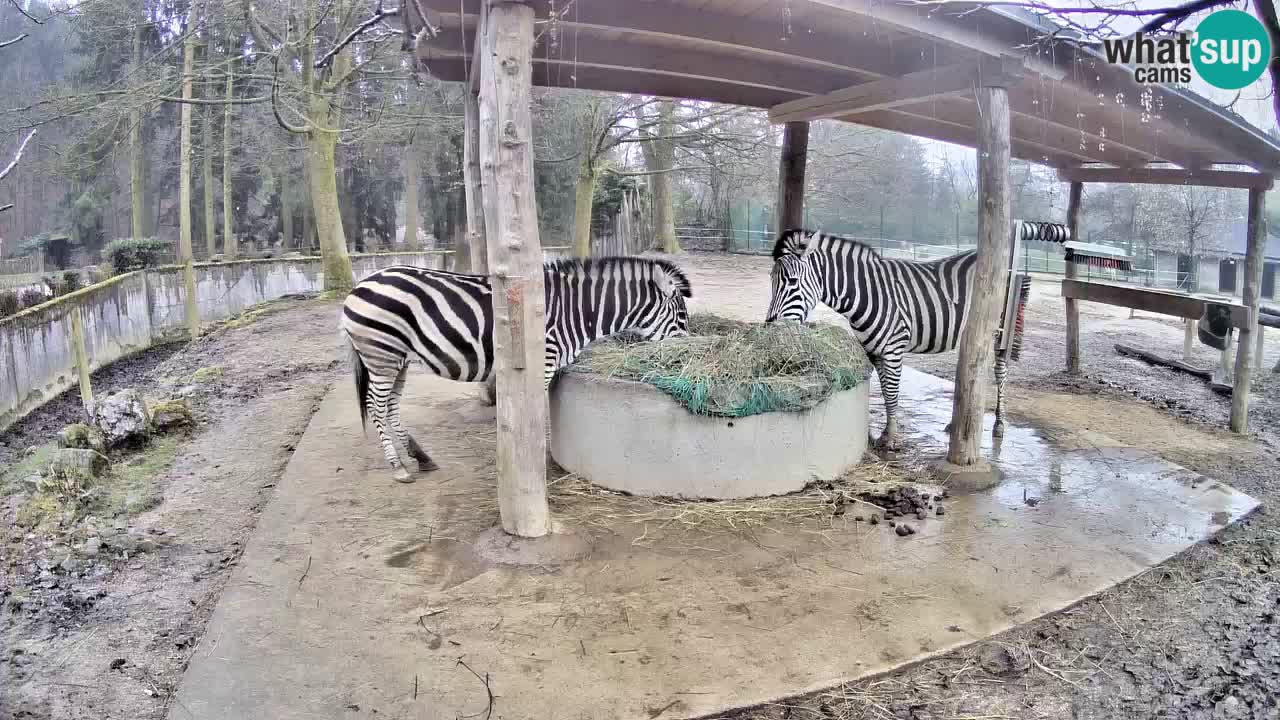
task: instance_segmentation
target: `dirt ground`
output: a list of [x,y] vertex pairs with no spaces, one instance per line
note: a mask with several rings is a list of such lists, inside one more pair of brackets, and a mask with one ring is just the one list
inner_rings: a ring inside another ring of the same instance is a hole
[[[0,582],[0,718],[163,718],[179,678],[246,538],[319,400],[347,372],[336,328],[337,303],[308,300],[277,304],[253,321],[223,330],[197,344],[160,347],[95,375],[96,392],[133,386],[151,394],[181,394],[193,402],[199,421],[154,480],[150,508],[126,517],[85,519],[58,538],[30,531],[15,524],[22,489],[6,488],[6,532]],[[726,720],[797,718],[1241,718],[1280,716],[1274,689],[1280,685],[1280,584],[1276,580],[1280,523],[1264,509],[1210,543],[1063,613],[1029,623],[997,638],[879,678],[726,716]],[[1269,506],[1280,497],[1275,449],[1280,392],[1254,393],[1250,439],[1223,433],[1229,404],[1198,381],[1115,355],[1118,340],[1172,356],[1180,355],[1183,332],[1179,321],[1097,305],[1082,305],[1082,375],[1064,375],[1062,302],[1051,283],[1037,283],[1028,313],[1023,358],[1011,373],[1010,408],[1015,418],[1052,432],[1085,429],[1145,448],[1255,496]],[[768,300],[767,258],[690,254],[678,260],[692,275],[695,309],[761,320]],[[71,393],[43,408],[0,437],[0,463],[18,463],[27,447],[48,441],[57,428],[79,419],[78,398]],[[103,553],[63,567],[57,563],[92,533],[121,527],[159,539],[140,554]],[[955,357],[949,354],[910,357],[909,365],[946,377],[953,376]],[[1280,332],[1266,349],[1270,365],[1280,354]],[[1198,346],[1197,357],[1209,365],[1217,353]],[[222,368],[199,383],[191,376],[206,368]]]
[[[245,541],[317,405],[336,377],[347,377],[340,359],[334,302],[298,301],[273,304],[244,326],[224,328],[194,344],[165,345],[94,374],[95,394],[131,387],[151,396],[179,395],[190,401],[198,421],[193,432],[162,458],[143,512],[112,517],[84,517],[53,532],[32,532],[17,524],[17,514],[26,497],[21,487],[6,486],[4,558],[0,568],[0,718],[80,718],[141,720],[164,717],[172,694]],[[25,447],[46,442],[65,424],[82,420],[78,394],[72,391],[49,404],[0,436],[0,457],[6,465],[19,461]],[[84,550],[87,541],[99,537],[142,537],[133,553],[106,546],[94,554]],[[127,453],[112,457],[117,464],[131,460]]]

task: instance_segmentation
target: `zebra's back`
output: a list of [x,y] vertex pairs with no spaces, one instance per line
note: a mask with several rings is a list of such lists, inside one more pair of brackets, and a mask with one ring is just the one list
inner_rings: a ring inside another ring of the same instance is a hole
[[488,277],[405,266],[393,266],[376,272],[360,281],[344,301],[341,325],[368,366],[375,371],[394,372],[404,364],[405,358],[415,356],[437,374],[448,379],[479,383],[489,377],[493,367],[493,329],[492,292]]
[[909,334],[906,352],[922,354],[938,353],[953,350],[957,345],[967,317],[969,290],[976,265],[976,251],[968,251],[943,258],[924,262],[894,259],[885,259],[886,273],[891,279],[892,300]]

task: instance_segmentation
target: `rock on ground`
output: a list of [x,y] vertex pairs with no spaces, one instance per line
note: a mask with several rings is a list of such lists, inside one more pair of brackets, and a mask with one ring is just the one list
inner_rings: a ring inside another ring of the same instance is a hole
[[150,428],[150,418],[145,404],[141,396],[136,390],[126,389],[96,400],[93,409],[93,423],[103,433],[108,447],[113,447],[136,438],[145,437]]

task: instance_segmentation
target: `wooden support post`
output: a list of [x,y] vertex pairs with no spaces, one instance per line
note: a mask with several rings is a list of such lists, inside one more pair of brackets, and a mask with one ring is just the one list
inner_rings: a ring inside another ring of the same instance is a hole
[[1249,321],[1239,331],[1239,345],[1236,355],[1230,418],[1230,428],[1233,432],[1243,434],[1248,431],[1248,406],[1252,372],[1250,344],[1256,331],[1261,335],[1258,320],[1265,242],[1265,190],[1256,188],[1249,191],[1248,212],[1248,234],[1244,285],[1242,300],[1249,314]]
[[[481,172],[480,168],[478,100],[477,96],[468,89],[464,94],[464,159],[463,168],[466,211],[466,234],[470,257],[470,272],[477,274],[488,274],[488,256],[485,238],[485,219],[481,187]],[[473,66],[473,72],[478,72],[479,68]]]
[[1185,328],[1183,348],[1183,360],[1189,363],[1192,359],[1193,344],[1196,336],[1196,321],[1191,319],[1185,319]]
[[977,88],[977,155],[979,211],[978,224],[978,257],[970,293],[968,314],[959,344],[948,462],[959,467],[978,464],[988,379],[993,360],[994,340],[1008,277],[1010,217],[1009,167],[1011,150],[1010,113],[1006,86],[988,86]]
[[534,153],[531,138],[531,91],[534,12],[527,2],[486,0],[489,9],[482,43],[478,116],[480,158],[489,266],[493,279],[494,325],[493,331],[497,386],[497,464],[499,505],[502,527],[508,533],[524,537],[541,537],[551,530],[545,478],[548,413],[543,375],[545,322],[543,263],[534,193],[533,164]]
[[87,352],[81,307],[77,305],[70,310],[71,329],[71,346],[79,380],[79,388],[83,406],[87,416],[91,416],[94,403],[90,378],[89,358]]
[[777,199],[777,225],[775,229],[779,234],[787,229],[801,227],[803,223],[803,206],[809,132],[809,123],[802,121],[788,122],[784,125],[783,142],[780,160]]
[[[1066,312],[1066,370],[1070,373],[1078,373],[1080,369],[1079,307],[1077,299],[1067,298],[1065,302]],[[1082,201],[1083,183],[1073,181],[1070,185],[1067,213],[1067,224],[1073,241],[1077,238]],[[1065,262],[1065,278],[1074,280],[1077,275],[1077,264],[1069,259]]]

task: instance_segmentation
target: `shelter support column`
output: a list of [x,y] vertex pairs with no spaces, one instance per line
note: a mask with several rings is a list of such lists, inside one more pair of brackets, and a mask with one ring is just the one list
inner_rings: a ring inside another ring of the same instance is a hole
[[778,178],[776,232],[780,233],[786,229],[802,227],[803,223],[803,210],[808,141],[809,137],[809,121],[793,121],[785,123]]
[[[1066,370],[1070,373],[1078,373],[1080,369],[1080,350],[1079,311],[1078,300],[1068,297],[1065,301],[1066,315]],[[1066,223],[1072,240],[1077,239],[1083,192],[1083,182],[1073,181],[1070,185]],[[1075,263],[1069,260],[1065,264],[1065,278],[1074,280],[1077,275],[1077,268]]]
[[488,257],[493,286],[494,324],[493,333],[498,392],[496,404],[498,499],[502,528],[508,533],[526,538],[547,535],[551,528],[545,479],[548,409],[544,388],[544,349],[545,321],[543,265],[535,204],[531,134],[531,88],[534,9],[524,1],[486,0],[488,12],[482,39],[478,117],[480,162]]
[[977,263],[970,291],[968,315],[959,345],[949,448],[947,462],[959,466],[976,465],[980,459],[980,440],[994,352],[994,338],[1008,281],[1010,216],[1009,168],[1011,151],[1010,114],[1006,75],[993,74],[984,78],[984,85],[977,89],[977,164],[979,205]]
[[1248,431],[1248,401],[1252,374],[1251,345],[1256,333],[1261,333],[1258,321],[1265,240],[1265,191],[1256,188],[1249,191],[1248,210],[1248,234],[1244,285],[1242,301],[1248,310],[1249,321],[1239,331],[1239,344],[1236,354],[1230,417],[1230,428],[1233,432],[1243,434]]
[[466,211],[466,237],[469,250],[470,272],[484,275],[488,274],[488,256],[485,238],[485,221],[481,183],[479,140],[479,98],[469,87],[464,92],[464,157],[463,168]]

